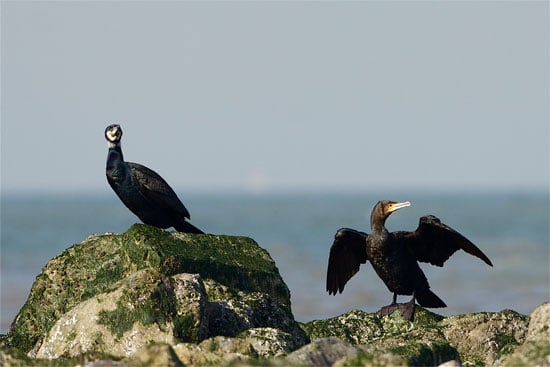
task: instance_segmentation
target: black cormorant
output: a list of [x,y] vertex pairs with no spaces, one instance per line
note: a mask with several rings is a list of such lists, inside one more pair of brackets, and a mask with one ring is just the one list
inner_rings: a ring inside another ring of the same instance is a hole
[[140,164],[124,161],[121,145],[122,130],[119,125],[114,124],[107,127],[105,131],[105,137],[108,142],[109,147],[106,168],[106,176],[110,185],[121,200],[143,223],[162,228],[174,227],[178,231],[182,232],[202,234],[202,231],[185,220],[191,218],[188,211],[172,189],[162,177],[152,170]]
[[[440,267],[455,252],[460,249],[483,260],[492,267],[491,261],[480,249],[462,235],[446,225],[433,215],[421,216],[418,227],[414,232],[399,231],[390,233],[384,226],[387,217],[393,212],[401,208],[410,206],[410,202],[397,203],[393,201],[385,200],[377,203],[370,214],[371,234],[345,228],[338,230],[331,248],[328,264],[326,287],[329,294],[341,293],[348,280],[358,272],[360,265],[369,260],[378,275],[393,294],[393,302],[388,306],[383,307],[378,313],[381,317],[391,313],[398,308],[404,316],[413,321],[416,299],[421,306],[432,308],[446,307],[445,303],[429,289],[429,284],[417,261],[427,262]],[[412,295],[411,301],[404,304],[396,304],[397,295]]]

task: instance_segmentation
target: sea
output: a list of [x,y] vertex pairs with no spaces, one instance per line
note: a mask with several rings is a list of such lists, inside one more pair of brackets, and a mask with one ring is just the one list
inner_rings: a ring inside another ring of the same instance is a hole
[[[532,192],[507,191],[417,192],[397,191],[390,195],[373,192],[290,192],[258,193],[236,192],[192,192],[180,196],[192,215],[191,222],[208,233],[251,237],[270,253],[291,293],[292,310],[296,319],[302,322],[333,317],[354,309],[373,312],[392,301],[392,295],[367,262],[350,281],[341,295],[331,296],[324,290],[329,251],[336,231],[343,226],[369,232],[369,218],[372,207],[381,199],[413,202],[410,207],[401,209],[390,216],[386,224],[389,230],[415,230],[420,216],[433,214],[474,242],[493,261],[493,267],[459,250],[441,267],[421,263],[432,289],[449,307],[431,311],[444,315],[511,309],[529,315],[539,304],[550,301],[549,256],[549,193],[543,190]],[[1,199],[1,313],[0,334],[4,334],[25,302],[35,278],[48,261],[66,249],[91,235],[110,232],[122,233],[140,220],[126,209],[112,192],[92,194],[69,193],[59,194],[2,194]],[[399,296],[398,302],[408,301],[410,296]]]

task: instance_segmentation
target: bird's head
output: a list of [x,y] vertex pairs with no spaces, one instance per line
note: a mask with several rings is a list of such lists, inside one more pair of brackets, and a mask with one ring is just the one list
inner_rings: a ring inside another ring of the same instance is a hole
[[408,201],[404,202],[397,202],[389,200],[382,200],[377,203],[374,207],[371,214],[371,227],[378,225],[383,226],[386,220],[390,214],[399,209],[410,206],[412,204]]
[[120,142],[122,135],[122,130],[119,124],[113,124],[108,126],[105,130],[105,137],[109,144],[109,147],[113,147],[118,145]]

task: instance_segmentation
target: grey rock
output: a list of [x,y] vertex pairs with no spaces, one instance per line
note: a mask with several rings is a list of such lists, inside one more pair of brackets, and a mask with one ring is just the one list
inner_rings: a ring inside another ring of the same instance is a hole
[[451,360],[446,362],[445,362],[439,365],[438,367],[462,367],[462,365],[459,360]]
[[176,354],[184,365],[223,365],[236,362],[243,363],[254,361],[259,359],[265,362],[269,358],[274,358],[286,355],[300,346],[292,335],[277,329],[269,328],[253,328],[247,330],[236,337],[216,336],[205,340],[198,344],[184,343],[177,344],[173,347]]
[[506,367],[525,366],[550,366],[550,303],[544,303],[535,309],[531,314],[526,338],[524,343],[518,347],[511,353],[502,357],[498,364]]
[[184,366],[171,346],[166,344],[152,344],[142,348],[130,358],[123,360],[131,366],[144,366],[142,367],[151,366],[174,367],[182,367]]
[[546,302],[535,309],[530,316],[529,326],[526,338],[526,342],[540,342],[538,341],[546,342],[550,341],[550,303]]
[[[172,300],[167,299],[168,295],[160,296],[164,286],[158,273],[152,269],[143,269],[115,284],[113,291],[97,295],[79,304],[61,317],[54,325],[37,349],[36,354],[29,357],[51,359],[62,357],[74,357],[90,351],[106,353],[120,357],[130,356],[147,345],[153,343],[175,344],[176,340],[174,336],[174,324],[168,313],[157,312],[162,307],[162,303],[170,304]],[[185,316],[193,320],[200,317],[191,313],[197,308],[193,306]]]
[[[113,291],[97,295],[79,304],[61,317],[42,341],[34,353],[29,353],[30,357],[54,359],[62,356],[73,357],[89,352],[108,353],[116,357],[129,357],[152,343],[164,343],[168,345],[175,345],[181,342],[198,343],[207,338],[214,336],[206,350],[218,349],[227,344],[226,352],[250,354],[259,359],[287,353],[304,344],[306,339],[299,332],[298,338],[281,330],[291,327],[294,320],[268,296],[258,292],[248,293],[233,290],[230,295],[228,288],[210,279],[205,285],[199,274],[179,274],[166,278],[151,268],[138,271],[113,285]],[[210,302],[207,293],[221,299]]]
[[320,338],[305,346],[291,353],[285,358],[285,362],[291,365],[320,366],[320,367],[331,366],[338,361],[358,354],[359,350],[351,344],[335,337],[329,337],[327,338]]
[[493,365],[502,355],[511,353],[516,347],[524,342],[527,334],[528,317],[509,310],[505,310],[501,312],[491,313],[479,313],[464,315],[452,316],[445,319],[440,323],[446,338],[452,346],[456,348],[460,355],[463,364],[486,365]]

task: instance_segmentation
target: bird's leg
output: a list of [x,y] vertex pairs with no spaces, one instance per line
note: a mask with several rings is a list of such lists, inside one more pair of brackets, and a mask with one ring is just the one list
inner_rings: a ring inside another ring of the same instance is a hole
[[395,291],[393,295],[393,300],[392,305],[396,304],[397,302],[397,294]]

